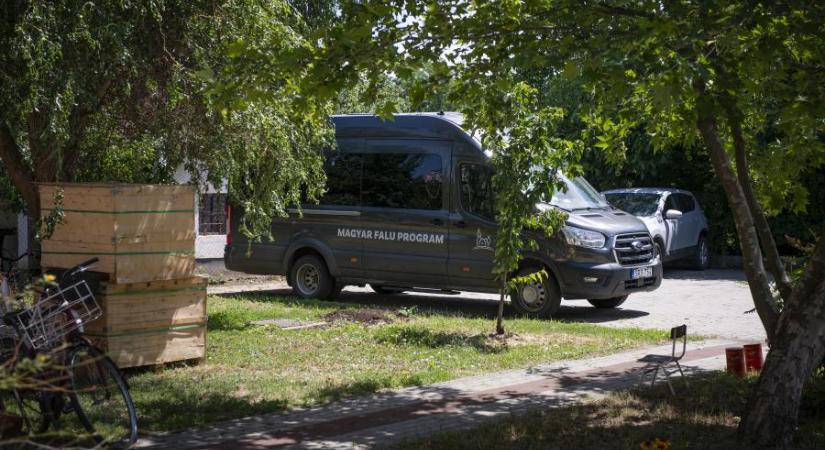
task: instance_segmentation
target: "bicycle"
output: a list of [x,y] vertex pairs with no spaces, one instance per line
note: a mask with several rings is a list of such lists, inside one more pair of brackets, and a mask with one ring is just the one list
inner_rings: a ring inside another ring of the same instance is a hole
[[[79,425],[87,431],[96,444],[128,449],[137,439],[137,420],[135,407],[126,383],[115,364],[84,336],[84,324],[100,316],[101,311],[88,284],[78,276],[91,268],[99,259],[94,258],[80,264],[65,272],[56,287],[43,289],[40,293],[40,298],[21,310],[4,314],[1,320],[6,329],[5,346],[7,352],[5,364],[22,367],[44,359],[52,363],[50,367],[32,372],[31,386],[13,388],[0,395],[0,412],[15,413],[22,418],[22,433],[31,436],[45,433],[51,425],[57,425],[63,416],[74,412]],[[15,350],[8,354],[11,344]]]

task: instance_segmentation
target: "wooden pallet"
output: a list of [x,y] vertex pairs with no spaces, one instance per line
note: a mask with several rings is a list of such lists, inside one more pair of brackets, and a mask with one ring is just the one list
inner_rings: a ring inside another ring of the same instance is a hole
[[205,357],[206,333],[206,291],[207,279],[203,277],[194,277],[186,279],[126,284],[101,283],[97,299],[103,311],[103,317],[86,325],[87,334],[122,368],[157,364],[201,358]]
[[60,184],[43,183],[38,185],[43,217],[47,216],[55,206],[53,196],[57,190],[62,189],[64,219],[49,239],[42,242],[42,265],[48,268],[67,268],[92,257],[98,257],[100,261],[94,270],[108,274],[111,281],[121,284],[187,278],[192,276],[195,264],[194,253],[195,237],[195,195],[193,186],[74,183]]

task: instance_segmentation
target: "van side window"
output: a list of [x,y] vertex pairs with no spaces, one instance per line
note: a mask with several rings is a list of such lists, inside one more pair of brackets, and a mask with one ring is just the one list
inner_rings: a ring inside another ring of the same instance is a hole
[[439,155],[419,153],[369,153],[364,155],[363,169],[362,206],[393,208],[433,210],[443,209],[443,195],[442,160]]
[[488,167],[478,164],[462,163],[459,168],[460,174],[461,206],[465,211],[490,220],[494,220],[494,204],[492,192],[491,177],[491,172]]
[[335,152],[331,152],[325,162],[325,170],[327,178],[327,190],[320,200],[320,204],[327,205],[358,206],[360,204],[361,162],[361,155],[348,153]]

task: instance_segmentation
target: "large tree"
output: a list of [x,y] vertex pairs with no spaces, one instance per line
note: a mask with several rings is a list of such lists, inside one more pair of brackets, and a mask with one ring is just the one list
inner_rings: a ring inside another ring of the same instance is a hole
[[[389,75],[410,80],[426,66],[430,75],[414,92],[440,89],[467,114],[468,123],[483,130],[493,148],[509,148],[505,136],[522,125],[537,126],[518,118],[537,116],[514,101],[520,92],[537,92],[525,80],[535,72],[580,79],[592,94],[591,101],[581,112],[594,145],[617,155],[631,130],[645,129],[653,145],[675,147],[700,143],[707,148],[717,179],[723,188],[733,214],[752,297],[770,342],[770,354],[740,429],[744,436],[763,444],[788,444],[796,423],[802,386],[825,354],[825,234],[820,233],[815,250],[799,281],[794,284],[786,273],[763,210],[782,202],[803,203],[805,190],[798,180],[807,169],[820,167],[825,159],[822,141],[825,112],[825,65],[825,6],[819,2],[771,1],[695,1],[663,2],[655,0],[594,1],[550,0],[502,1],[434,0],[368,0],[343,3],[341,21],[320,38],[316,53],[304,60],[309,70],[297,87],[308,95],[323,95],[366,74],[371,81]],[[532,146],[549,148],[531,165],[499,158],[498,170],[513,167],[508,180],[528,180],[536,163],[574,168],[579,146],[577,139],[562,139],[551,133],[521,142],[516,155],[528,155]],[[517,194],[524,185],[497,183],[506,198],[526,207],[530,198]],[[527,210],[500,205],[498,220],[506,224],[515,215]],[[506,226],[507,232],[519,231],[526,223]],[[382,111],[393,111],[390,103]]]
[[288,205],[299,205],[303,193],[315,198],[324,184],[319,148],[327,143],[331,132],[325,120],[329,107],[305,101],[284,90],[286,74],[302,70],[295,65],[267,75],[268,91],[282,93],[265,99],[247,98],[240,100],[210,88],[217,79],[231,85],[232,77],[223,70],[228,59],[241,47],[284,59],[307,45],[305,35],[334,18],[334,1],[270,0],[150,0],[146,1],[12,0],[0,4],[0,159],[7,175],[20,195],[29,216],[37,220],[40,210],[36,182],[66,181],[170,182],[177,167],[184,166],[201,182],[206,175],[216,186],[226,179],[233,199],[247,210],[242,228],[252,234],[267,234],[272,217],[285,214]]

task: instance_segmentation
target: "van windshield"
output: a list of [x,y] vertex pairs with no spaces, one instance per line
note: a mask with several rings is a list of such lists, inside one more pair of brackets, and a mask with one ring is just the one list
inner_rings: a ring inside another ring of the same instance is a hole
[[558,175],[566,188],[565,190],[556,190],[552,198],[548,203],[563,210],[572,211],[587,209],[600,209],[609,207],[609,205],[601,196],[596,189],[591,186],[584,177],[577,177],[570,179],[563,175]]

